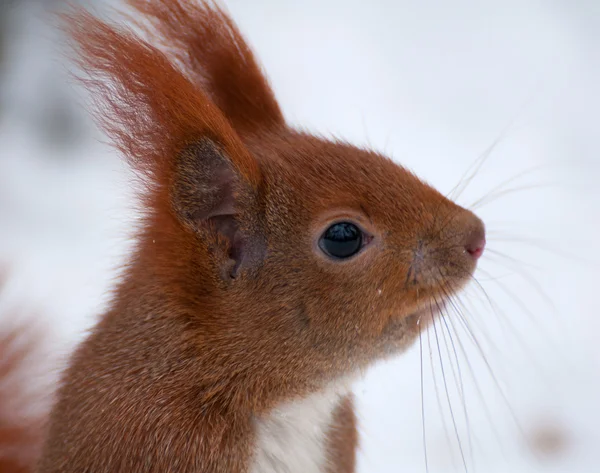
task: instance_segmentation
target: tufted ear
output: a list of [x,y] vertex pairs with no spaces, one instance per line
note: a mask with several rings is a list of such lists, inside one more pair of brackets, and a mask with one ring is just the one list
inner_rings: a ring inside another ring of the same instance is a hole
[[261,262],[266,248],[255,215],[258,212],[250,210],[256,206],[256,192],[235,169],[230,158],[211,140],[205,138],[185,149],[178,157],[171,190],[172,205],[181,220],[201,232],[213,232],[219,241],[224,243],[225,258],[222,265],[222,276],[236,278],[242,269],[249,269]]
[[284,125],[284,119],[274,95],[251,50],[231,18],[215,3],[201,0],[127,0],[135,9],[144,15],[146,22],[137,22],[150,37],[161,37],[170,54],[177,56],[177,61],[182,64],[194,82],[201,85],[239,133],[244,134]]
[[[94,96],[97,120],[146,185],[146,204],[149,211],[174,213],[183,225],[200,230],[216,231],[217,247],[226,251],[225,258],[221,258],[224,275],[235,278],[243,268],[258,261],[264,246],[254,224],[249,217],[256,214],[255,202],[262,179],[260,167],[228,120],[200,84],[192,79],[194,73],[173,57],[146,42],[132,32],[103,22],[83,11],[77,11],[67,18],[67,26],[77,43],[81,67],[87,76],[82,79]],[[165,42],[167,38],[153,37],[157,42]],[[247,218],[241,218],[244,210]],[[245,116],[250,117],[248,108]]]

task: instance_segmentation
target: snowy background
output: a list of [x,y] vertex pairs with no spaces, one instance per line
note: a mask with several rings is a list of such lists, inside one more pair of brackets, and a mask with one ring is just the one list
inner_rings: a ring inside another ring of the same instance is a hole
[[[478,158],[496,144],[457,202],[472,206],[488,225],[489,247],[476,276],[478,281],[463,295],[464,311],[477,343],[450,312],[447,324],[423,336],[422,358],[418,346],[400,359],[377,366],[356,387],[362,436],[359,472],[546,472],[591,473],[600,471],[600,321],[597,298],[600,262],[600,58],[600,3],[596,0],[413,1],[403,0],[230,0],[225,3],[263,62],[289,122],[313,130],[343,136],[355,143],[384,151],[446,193],[450,191]],[[69,80],[61,35],[54,29],[49,14],[61,0],[0,0],[0,263],[8,272],[8,281],[0,299],[0,331],[24,323],[43,330],[45,343],[39,345],[38,373],[32,374],[31,385],[53,380],[64,359],[101,312],[116,269],[131,243],[132,197],[127,185],[127,169],[101,139],[82,106],[84,94]],[[425,463],[423,423],[427,450],[427,468]],[[421,371],[423,375],[423,408],[421,401]]]

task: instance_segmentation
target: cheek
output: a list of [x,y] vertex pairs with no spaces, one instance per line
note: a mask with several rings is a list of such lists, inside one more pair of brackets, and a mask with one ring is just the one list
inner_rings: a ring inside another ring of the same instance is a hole
[[[390,329],[390,327],[395,327],[399,330],[404,330],[417,333],[417,321],[426,316],[430,311],[428,307],[425,309],[415,302],[413,295],[404,291],[402,287],[393,287],[389,285],[386,287],[383,286],[373,290],[370,298],[365,293],[359,300],[368,302],[364,308],[361,319],[364,334],[375,337],[385,335]],[[418,324],[426,324],[426,320],[421,320]]]
[[374,340],[378,338],[396,312],[395,309],[390,309],[389,302],[384,300],[378,295],[369,295],[367,291],[358,289],[346,293],[341,297],[333,298],[323,294],[322,303],[312,309],[312,328],[319,333],[328,334],[328,337],[357,342],[363,340]]
[[359,291],[339,291],[333,292],[326,289],[313,294],[317,297],[308,297],[307,309],[310,319],[310,329],[315,337],[323,336],[328,338],[350,340],[355,339],[357,335],[364,332],[365,328],[373,325],[375,311],[373,305],[363,297]]

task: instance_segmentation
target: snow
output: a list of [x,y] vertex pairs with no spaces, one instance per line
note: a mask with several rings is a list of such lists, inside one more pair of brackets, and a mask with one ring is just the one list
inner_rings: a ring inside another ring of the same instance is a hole
[[[600,435],[600,351],[597,336],[600,331],[596,294],[600,261],[600,144],[597,131],[600,115],[600,4],[592,0],[578,2],[521,0],[485,2],[307,0],[300,2],[273,0],[228,0],[228,8],[259,54],[289,122],[311,130],[328,133],[385,151],[444,192],[449,192],[473,163],[497,138],[499,142],[458,200],[470,205],[513,177],[505,188],[527,188],[498,196],[476,209],[488,226],[489,248],[477,277],[487,296],[474,284],[464,296],[467,317],[498,383],[493,379],[481,354],[451,312],[447,326],[457,328],[453,347],[438,324],[439,353],[434,332],[423,336],[424,411],[421,406],[421,365],[418,346],[403,357],[375,366],[356,387],[362,433],[359,472],[425,472],[422,426],[424,413],[429,473],[465,471],[455,433],[456,429],[469,472],[554,472],[587,473],[598,471]],[[8,64],[0,92],[0,260],[10,267],[10,280],[0,300],[0,325],[5,328],[21,321],[44,323],[52,350],[43,363],[51,377],[103,308],[120,260],[130,246],[133,214],[126,168],[92,128],[67,73],[66,63],[60,52],[62,41],[38,3],[28,2],[14,12]],[[61,112],[71,119],[66,130],[56,129]],[[444,375],[456,425],[454,429],[444,385]],[[465,402],[456,388],[462,378]],[[460,372],[453,351],[459,354]]]

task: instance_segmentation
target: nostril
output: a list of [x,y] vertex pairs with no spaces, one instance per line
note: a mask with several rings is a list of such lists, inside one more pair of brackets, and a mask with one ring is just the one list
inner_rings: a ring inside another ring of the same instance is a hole
[[474,259],[478,259],[483,253],[486,245],[485,232],[482,227],[477,229],[473,231],[469,236],[465,245],[465,249]]

